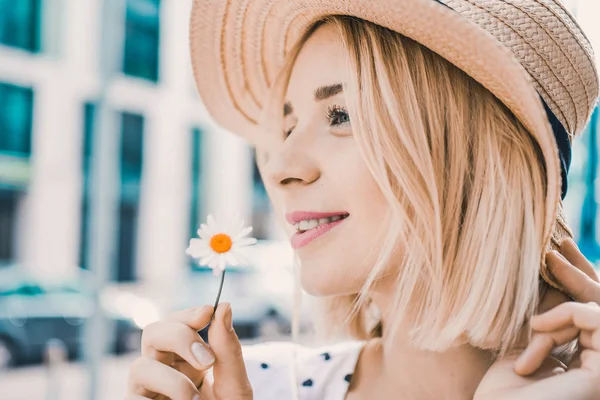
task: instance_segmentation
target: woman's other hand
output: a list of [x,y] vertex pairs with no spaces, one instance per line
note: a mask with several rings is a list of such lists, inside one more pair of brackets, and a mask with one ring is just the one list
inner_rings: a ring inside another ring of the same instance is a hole
[[[593,266],[583,255],[572,240],[566,240],[561,246],[560,252],[549,252],[546,260],[549,270],[577,302],[565,301],[566,297],[554,289],[549,290],[540,305],[541,314],[534,316],[531,321],[533,336],[526,349],[517,357],[513,355],[497,361],[488,371],[477,390],[475,400],[526,399],[552,399],[588,400],[600,398],[600,285],[598,276]],[[549,356],[553,348],[567,343],[579,337],[579,349],[567,366]]]
[[[582,303],[594,303],[600,306],[600,281],[593,264],[588,261],[578,248],[574,241],[569,239],[564,241],[561,245],[560,252],[555,251],[548,253],[546,260],[549,270],[557,280],[561,283],[573,300]],[[548,341],[551,336],[544,332],[537,332],[533,327],[533,337],[529,347],[533,346],[537,350],[530,353],[533,357],[528,356],[522,359],[515,366],[515,372],[524,376],[534,373],[540,366],[540,360],[548,356],[556,345],[551,345]],[[564,294],[555,289],[550,289],[540,304],[540,314],[545,313],[561,305],[568,300]],[[569,363],[568,368],[578,368],[581,362],[580,353],[584,350],[581,345],[575,356]]]
[[[247,376],[240,343],[232,325],[231,306],[222,302],[218,307],[208,333],[210,347],[201,339],[197,332],[202,329],[209,323],[213,310],[212,306],[185,309],[177,312],[165,320],[151,324],[144,329],[142,337],[142,356],[134,361],[130,370],[126,400],[140,399],[205,400],[233,399],[248,400],[253,398],[252,389]],[[209,368],[213,369],[214,381],[205,379]]]

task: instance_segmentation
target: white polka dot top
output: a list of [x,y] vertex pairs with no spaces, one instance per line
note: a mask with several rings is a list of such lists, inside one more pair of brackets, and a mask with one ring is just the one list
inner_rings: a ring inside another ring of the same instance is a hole
[[344,400],[361,350],[365,343],[361,341],[349,341],[317,348],[312,348],[288,342],[271,342],[248,346],[244,347],[243,351],[249,379],[252,385],[255,400],[284,400],[293,399],[292,377],[293,353],[296,349],[297,392],[299,400]]

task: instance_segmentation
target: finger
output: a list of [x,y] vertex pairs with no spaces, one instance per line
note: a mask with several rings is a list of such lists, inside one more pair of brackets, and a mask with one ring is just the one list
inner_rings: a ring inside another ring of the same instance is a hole
[[523,353],[519,356],[515,362],[514,369],[517,374],[522,375],[530,375],[539,369],[555,347],[562,344],[567,343],[577,337],[579,333],[579,329],[572,326],[548,333],[535,333],[531,341]]
[[209,305],[205,305],[205,306],[188,308],[176,312],[170,315],[167,320],[174,322],[182,323],[197,331],[201,330],[207,326],[210,321],[213,311],[213,306]]
[[543,314],[536,315],[531,318],[530,324],[533,329],[540,332],[547,332],[556,330],[573,325],[579,329],[592,330],[596,330],[600,329],[600,306],[594,302],[586,303],[569,302],[562,304]]
[[[166,321],[181,323],[188,326],[196,331],[200,330],[208,324],[212,315],[213,307],[209,305],[199,307],[192,307],[177,311],[167,317]],[[144,350],[144,343],[142,343],[142,350]]]
[[151,324],[146,327],[142,334],[142,354],[146,356],[154,358],[163,363],[171,366],[175,363],[173,359],[168,363],[164,362],[166,352],[176,354],[200,371],[208,369],[214,362],[214,356],[211,351],[198,334],[196,330],[182,323],[167,321],[160,321]]
[[173,368],[187,376],[194,383],[197,388],[201,387],[209,370],[205,370],[201,371],[197,370],[195,367],[184,360],[176,361]]
[[149,398],[138,395],[129,395],[124,399],[127,400],[150,400]]
[[[210,322],[214,308],[212,305],[204,305],[206,306],[188,308],[174,313],[167,319],[173,322],[179,322],[191,327],[193,329],[197,331],[204,329]],[[207,371],[199,371],[194,366],[176,355],[174,362],[174,368],[188,376],[197,387],[200,387]],[[204,347],[210,350],[210,346],[204,342],[202,338],[198,339]],[[205,394],[201,397],[205,399]],[[202,349],[197,350],[202,352]],[[210,361],[210,356],[207,361]],[[208,357],[206,354],[204,357]],[[214,354],[212,358],[214,359]]]
[[170,399],[175,400],[188,400],[197,399],[193,396],[199,396],[199,393],[194,384],[186,376],[167,366],[153,359],[146,357],[140,357],[134,361],[130,371],[128,385],[128,394],[133,395],[144,396],[152,398],[158,394],[166,396]]
[[571,263],[576,267],[583,272],[593,280],[600,283],[600,280],[594,266],[582,253],[578,247],[573,239],[567,239],[562,242],[560,246],[560,253]]
[[214,352],[216,357],[216,361],[213,367],[214,380],[213,389],[216,398],[252,399],[252,389],[247,374],[242,352],[242,347],[234,330],[232,324],[232,314],[230,305],[227,303],[222,303],[217,308],[214,321],[211,325],[208,332],[208,339]]
[[547,254],[546,260],[548,268],[551,273],[564,287],[576,301],[587,303],[592,301],[600,304],[600,284],[570,262],[559,253],[554,251]]
[[581,356],[581,368],[589,370],[595,372],[596,374],[600,374],[600,354],[599,352],[588,349],[582,351]]
[[595,348],[594,342],[595,340],[596,332],[588,331],[581,331],[579,335],[579,347],[583,349],[588,348]]

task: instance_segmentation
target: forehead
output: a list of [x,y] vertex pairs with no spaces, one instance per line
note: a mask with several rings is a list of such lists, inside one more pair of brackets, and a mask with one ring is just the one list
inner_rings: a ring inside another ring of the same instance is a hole
[[332,25],[323,25],[316,30],[308,39],[300,51],[292,69],[288,89],[288,99],[293,103],[295,97],[308,95],[312,96],[314,89],[319,86],[330,85],[334,83],[342,81],[347,67],[345,65],[345,52],[338,31]]

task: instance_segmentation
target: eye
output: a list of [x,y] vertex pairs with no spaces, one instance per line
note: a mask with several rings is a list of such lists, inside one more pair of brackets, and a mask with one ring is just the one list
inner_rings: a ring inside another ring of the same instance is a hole
[[337,126],[351,123],[348,113],[345,108],[335,105],[329,108],[327,114],[327,118],[329,121],[330,126]]

